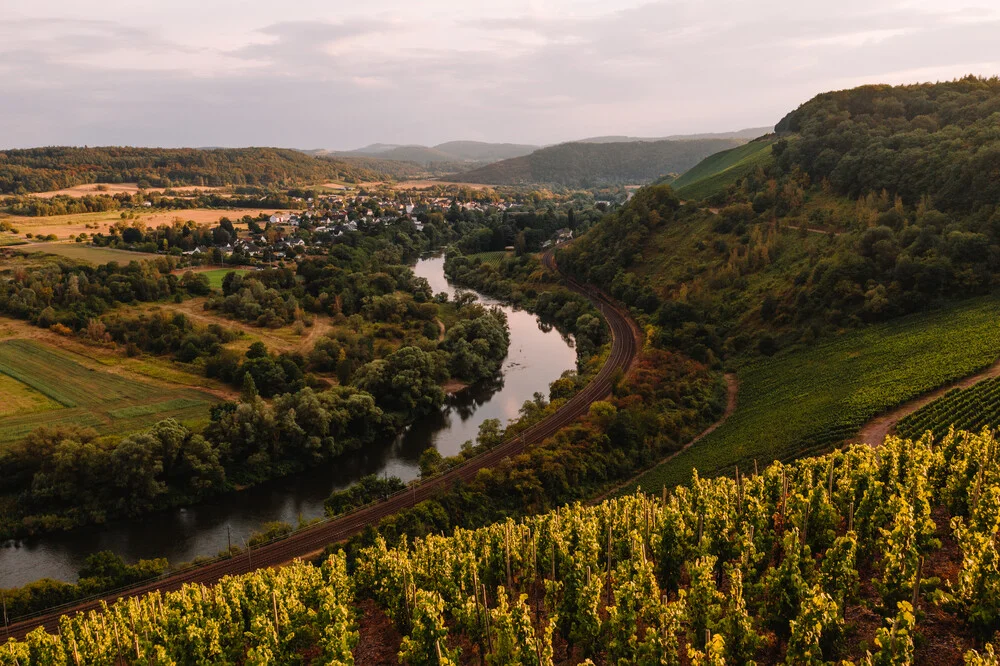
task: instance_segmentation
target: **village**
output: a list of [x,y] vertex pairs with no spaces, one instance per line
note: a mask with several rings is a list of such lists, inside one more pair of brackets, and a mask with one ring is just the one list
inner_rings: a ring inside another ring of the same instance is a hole
[[[216,242],[200,244],[178,254],[215,263],[249,265],[278,261],[313,254],[322,254],[350,233],[374,234],[392,226],[409,227],[410,231],[423,232],[428,224],[446,224],[459,218],[523,212],[532,206],[514,198],[497,201],[458,201],[455,197],[411,195],[394,199],[384,195],[358,193],[299,198],[293,199],[304,207],[299,211],[280,211],[253,219],[245,217],[234,226],[235,234],[212,237]],[[546,241],[545,247],[572,239],[573,231],[566,228],[558,230],[552,239]]]

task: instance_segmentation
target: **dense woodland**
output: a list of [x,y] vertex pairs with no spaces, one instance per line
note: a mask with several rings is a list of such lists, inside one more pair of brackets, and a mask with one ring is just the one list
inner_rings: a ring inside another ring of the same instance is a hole
[[711,199],[718,214],[692,201],[683,206],[666,184],[646,189],[560,256],[560,263],[584,278],[601,285],[656,324],[665,345],[672,345],[708,362],[761,352],[769,354],[782,347],[809,341],[834,330],[888,319],[956,298],[988,292],[996,286],[1000,262],[1000,214],[993,156],[1000,149],[995,133],[1000,105],[1000,87],[996,80],[969,79],[943,84],[901,87],[874,86],[818,96],[787,117],[777,128],[785,134],[772,148],[776,159],[766,168],[759,168]]
[[343,162],[327,159],[318,159],[295,150],[267,148],[215,149],[161,149],[118,147],[84,148],[52,147],[0,151],[0,194],[19,194],[50,191],[91,183],[137,183],[142,187],[260,185],[264,186],[309,183],[342,179],[350,181],[379,180],[377,173]]

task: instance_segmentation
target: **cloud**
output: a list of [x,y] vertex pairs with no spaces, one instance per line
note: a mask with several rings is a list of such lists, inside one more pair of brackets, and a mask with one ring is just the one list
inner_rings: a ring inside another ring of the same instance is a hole
[[611,8],[568,0],[504,10],[491,6],[489,17],[478,16],[475,5],[443,0],[419,6],[382,0],[326,18],[318,8],[316,20],[280,20],[281,9],[260,1],[246,4],[246,19],[228,21],[206,9],[206,24],[187,34],[181,29],[192,17],[184,11],[155,20],[112,13],[85,20],[46,17],[42,11],[61,2],[41,0],[20,5],[20,16],[0,15],[1,146],[21,146],[60,143],[167,145],[281,145],[301,147],[350,147],[375,141],[431,143],[459,138],[547,143],[598,134],[662,135],[770,124],[817,92],[867,82],[996,73],[1000,13],[983,0],[960,7],[888,0],[846,0],[836,5],[773,0],[749,3],[732,0],[665,0]]

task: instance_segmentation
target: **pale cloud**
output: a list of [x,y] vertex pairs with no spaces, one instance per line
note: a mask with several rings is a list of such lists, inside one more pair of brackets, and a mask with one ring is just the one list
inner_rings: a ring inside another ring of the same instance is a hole
[[248,0],[145,0],[4,0],[0,17],[0,147],[52,144],[215,145],[277,145],[301,147],[351,147],[375,141],[432,143],[458,138],[545,143],[602,134],[662,135],[772,124],[788,111],[818,92],[878,81],[900,83],[999,73],[1000,0],[943,3],[926,0],[844,0],[838,4],[787,0],[677,0],[618,2],[567,0],[492,2],[371,0],[365,3],[301,0],[281,4]]

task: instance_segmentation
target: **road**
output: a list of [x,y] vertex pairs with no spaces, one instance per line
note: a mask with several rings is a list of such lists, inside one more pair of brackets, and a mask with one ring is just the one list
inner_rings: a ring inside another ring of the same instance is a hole
[[[569,276],[563,276],[567,286],[588,298],[602,313],[612,334],[611,350],[608,359],[593,380],[556,412],[513,438],[445,473],[421,482],[380,502],[300,530],[287,537],[233,557],[180,571],[147,583],[55,609],[31,617],[15,618],[6,631],[0,630],[0,635],[5,641],[8,636],[20,638],[38,626],[54,631],[61,615],[97,609],[102,604],[155,591],[174,591],[188,583],[210,584],[228,575],[241,574],[260,568],[276,566],[320,552],[328,545],[346,540],[386,517],[431,498],[458,482],[471,480],[480,470],[493,467],[506,458],[516,456],[530,446],[541,442],[586,413],[592,403],[609,396],[619,374],[629,369],[640,347],[641,333],[626,311],[598,290],[581,284]],[[553,254],[550,250],[543,257],[543,263],[549,270],[558,271]]]

